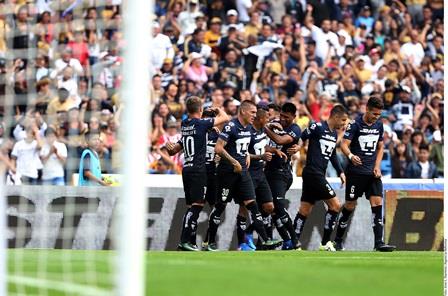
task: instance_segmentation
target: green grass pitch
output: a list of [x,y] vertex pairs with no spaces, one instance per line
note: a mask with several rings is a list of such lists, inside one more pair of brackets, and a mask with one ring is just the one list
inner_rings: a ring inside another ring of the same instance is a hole
[[[211,296],[280,295],[285,296],[300,295],[312,296],[327,295],[360,296],[443,295],[443,252],[402,252],[386,253],[364,252],[339,252],[335,253],[311,251],[272,251],[270,252],[218,252],[214,253],[160,252],[148,252],[146,258],[146,275],[147,295],[165,296],[213,295]],[[113,266],[115,251],[24,250],[8,250],[9,295],[113,295],[114,279]]]

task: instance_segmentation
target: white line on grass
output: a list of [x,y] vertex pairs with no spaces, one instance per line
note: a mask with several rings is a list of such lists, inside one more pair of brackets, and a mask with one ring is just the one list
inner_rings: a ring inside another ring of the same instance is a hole
[[55,290],[59,291],[72,293],[76,293],[80,295],[105,296],[110,296],[112,291],[105,290],[96,287],[92,287],[80,284],[70,283],[45,279],[42,279],[24,276],[8,275],[7,279],[9,283],[14,283],[18,285],[22,285],[34,287],[41,288],[49,290]]

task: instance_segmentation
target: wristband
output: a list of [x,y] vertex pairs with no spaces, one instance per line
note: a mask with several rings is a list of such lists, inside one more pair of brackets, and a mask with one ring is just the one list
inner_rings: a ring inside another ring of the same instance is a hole
[[348,155],[349,160],[353,160],[352,159],[354,155],[351,153]]

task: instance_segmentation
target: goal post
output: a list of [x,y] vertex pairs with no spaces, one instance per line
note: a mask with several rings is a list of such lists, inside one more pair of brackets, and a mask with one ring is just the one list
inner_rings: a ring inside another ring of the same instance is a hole
[[124,26],[125,46],[123,70],[124,77],[122,92],[124,104],[124,118],[121,130],[121,137],[125,144],[122,151],[123,179],[120,196],[118,202],[118,232],[116,236],[118,247],[118,295],[124,296],[129,295],[145,295],[145,240],[144,236],[147,205],[147,199],[144,182],[147,147],[147,137],[149,126],[149,76],[150,66],[149,55],[152,36],[151,27],[151,19],[153,8],[153,0],[129,0],[124,3],[123,11],[124,15]]

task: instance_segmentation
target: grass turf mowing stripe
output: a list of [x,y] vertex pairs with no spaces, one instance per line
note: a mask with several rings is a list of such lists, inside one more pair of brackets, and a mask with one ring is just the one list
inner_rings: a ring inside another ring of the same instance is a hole
[[[148,252],[146,258],[147,294],[160,296],[169,295],[209,295],[217,296],[232,295],[309,295],[378,296],[422,295],[429,296],[443,294],[443,252],[397,252],[389,253],[367,252],[335,252],[291,251],[286,252],[274,251],[271,252],[193,252]],[[97,271],[105,274],[111,271],[116,251],[81,251],[69,251],[73,270],[72,278],[75,284],[87,285],[82,276],[85,257],[95,259]],[[37,277],[39,250],[8,250],[9,262],[14,263],[14,256],[23,251],[25,277]],[[45,277],[56,281],[63,278],[60,274],[61,270],[60,252],[67,252],[67,250],[46,250],[48,259],[48,273]],[[113,290],[113,274],[97,283],[100,288]],[[9,266],[10,271],[14,270],[14,266]]]

